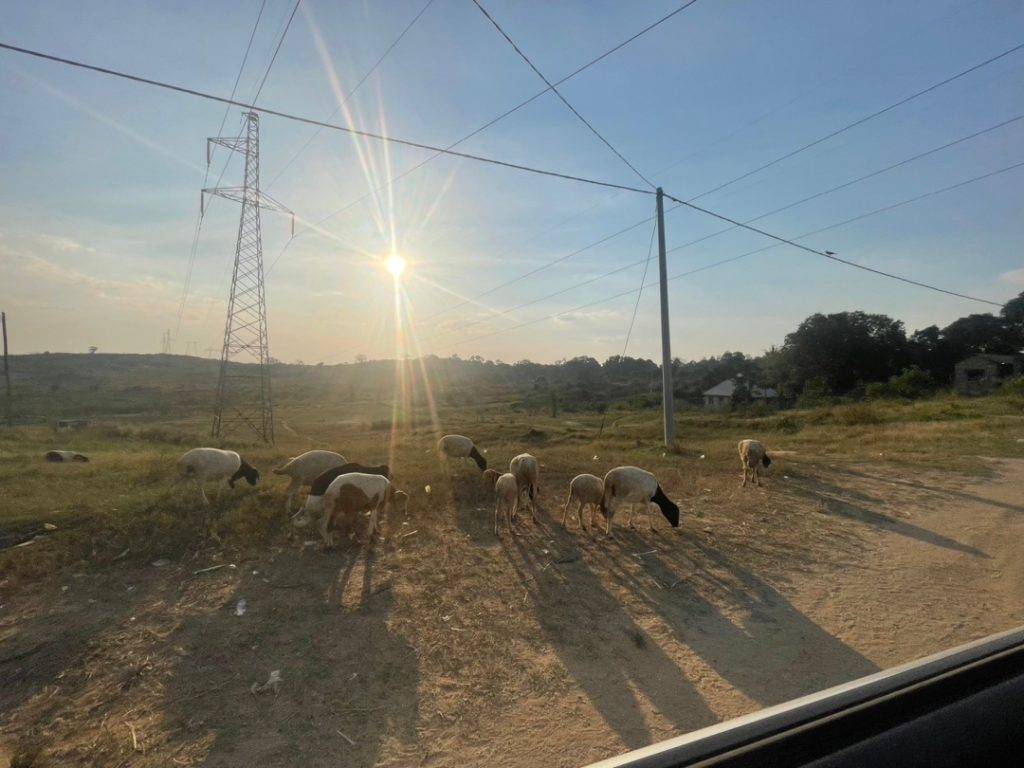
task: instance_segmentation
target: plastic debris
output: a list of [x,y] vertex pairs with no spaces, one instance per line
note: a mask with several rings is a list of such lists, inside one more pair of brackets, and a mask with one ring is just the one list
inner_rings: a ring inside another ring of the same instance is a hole
[[233,563],[226,563],[212,566],[194,571],[194,575],[196,575],[217,570],[222,568],[226,568],[235,569],[236,565]]
[[257,694],[262,693],[268,690],[272,690],[277,695],[279,686],[283,680],[279,670],[274,670],[270,672],[267,682],[261,685],[255,682],[251,686],[249,691],[253,694]]
[[702,460],[706,458],[705,454],[701,454],[699,458],[700,459]]
[[432,490],[430,485],[426,485],[424,489],[425,493],[429,496],[431,494]]
[[170,560],[163,558],[155,560],[151,564],[152,566],[157,567],[163,567],[169,564]]
[[55,524],[49,523],[45,523],[43,528],[47,531],[54,531],[58,529],[58,528]]
[[597,461],[599,457],[596,455],[595,454],[592,458],[592,461]]
[[237,616],[243,616],[246,612],[246,608],[247,604],[244,598],[238,601],[235,608],[234,614]]

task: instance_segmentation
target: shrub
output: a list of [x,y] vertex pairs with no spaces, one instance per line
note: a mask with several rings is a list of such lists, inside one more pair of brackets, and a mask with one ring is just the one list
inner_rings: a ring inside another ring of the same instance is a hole
[[786,415],[776,420],[774,427],[775,431],[786,434],[793,434],[797,432],[802,428],[800,422],[792,416]]
[[868,385],[866,389],[866,395],[868,399],[902,399],[913,400],[931,396],[938,386],[930,373],[914,366],[903,370],[899,375],[892,376],[887,382],[876,382]]
[[835,419],[838,423],[849,426],[878,424],[886,421],[879,408],[869,403],[856,403],[836,409]]

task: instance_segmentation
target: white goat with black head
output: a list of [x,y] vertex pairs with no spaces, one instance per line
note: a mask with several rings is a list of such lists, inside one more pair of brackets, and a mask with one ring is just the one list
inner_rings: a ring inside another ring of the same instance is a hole
[[768,468],[772,461],[762,443],[753,439],[743,439],[738,444],[738,451],[743,470],[743,477],[742,486],[746,486],[749,473],[755,485],[760,486],[759,476],[761,467]]
[[487,467],[487,461],[481,454],[470,438],[460,435],[444,435],[439,441],[437,447],[440,459],[445,463],[450,459],[468,458],[473,460],[482,473]]
[[195,482],[204,504],[210,505],[202,484],[211,480],[217,482],[226,481],[229,487],[234,488],[235,481],[244,478],[250,485],[255,486],[260,478],[259,471],[240,457],[237,452],[207,447],[193,449],[185,453],[178,461],[179,476],[172,486],[176,486],[185,481],[191,480]]
[[612,518],[618,506],[623,503],[631,504],[627,525],[631,526],[635,504],[642,504],[647,508],[649,527],[653,530],[650,504],[655,504],[673,527],[678,527],[680,516],[679,507],[666,496],[654,475],[646,470],[631,466],[623,466],[610,470],[603,479],[604,488],[600,508],[606,519],[606,532],[610,537]]

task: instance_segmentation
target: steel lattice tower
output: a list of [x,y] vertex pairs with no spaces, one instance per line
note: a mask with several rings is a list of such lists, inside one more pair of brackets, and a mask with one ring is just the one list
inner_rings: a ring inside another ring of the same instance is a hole
[[230,295],[226,319],[212,431],[213,437],[225,437],[244,424],[250,427],[263,442],[274,443],[273,411],[262,252],[260,208],[291,214],[294,229],[294,213],[259,190],[259,118],[256,112],[243,113],[245,124],[244,135],[237,137],[212,137],[207,140],[207,162],[209,166],[212,145],[217,144],[246,156],[243,187],[222,187],[202,189],[200,212],[204,214],[205,194],[212,194],[242,203]]

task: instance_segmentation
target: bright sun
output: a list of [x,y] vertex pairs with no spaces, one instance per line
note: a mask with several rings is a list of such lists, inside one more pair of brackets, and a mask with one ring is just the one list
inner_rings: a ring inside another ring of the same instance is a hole
[[386,260],[385,265],[388,271],[396,278],[402,274],[406,266],[405,260],[401,257],[397,255],[392,255]]

